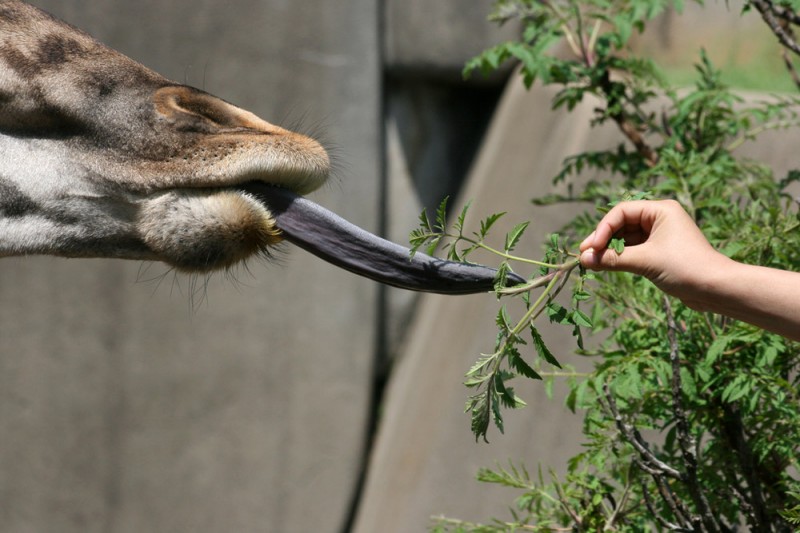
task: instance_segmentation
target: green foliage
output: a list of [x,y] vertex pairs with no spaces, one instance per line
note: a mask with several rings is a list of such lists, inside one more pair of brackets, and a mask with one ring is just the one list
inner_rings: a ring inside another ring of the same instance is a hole
[[[505,290],[498,284],[498,297],[519,297],[526,305],[521,319],[513,319],[506,304],[498,311],[495,352],[482,355],[466,375],[473,432],[484,439],[492,421],[503,432],[502,409],[524,406],[508,383],[516,377],[542,379],[542,364],[559,366],[534,324],[541,314],[574,330],[580,351],[595,362],[595,371],[585,376],[570,374],[567,408],[584,413],[584,451],[570,460],[566,478],[531,476],[521,464],[479,472],[479,480],[521,490],[507,521],[473,524],[440,517],[434,531],[636,531],[669,529],[728,532],[745,523],[753,531],[790,531],[800,523],[800,351],[798,344],[726,317],[697,312],[663,294],[646,279],[618,272],[594,276],[582,272],[569,250],[595,227],[599,215],[621,198],[674,198],[683,205],[713,245],[737,261],[793,270],[800,266],[800,216],[786,187],[800,180],[800,170],[776,177],[767,165],[738,156],[737,149],[763,131],[797,126],[797,98],[782,97],[749,104],[731,92],[704,53],[699,54],[695,89],[680,93],[665,86],[650,61],[635,57],[625,48],[629,38],[670,5],[680,10],[681,3],[656,0],[503,0],[496,2],[493,18],[501,22],[514,18],[523,22],[522,39],[487,50],[468,64],[464,72],[491,71],[507,60],[518,60],[523,83],[529,86],[535,81],[561,86],[552,105],[569,112],[588,95],[598,98],[593,124],[615,123],[623,139],[614,149],[569,156],[554,181],[568,181],[578,193],[534,199],[537,204],[579,200],[593,203],[597,212],[579,216],[550,242],[542,263],[511,255],[527,225],[524,221],[507,234],[502,250],[485,244],[501,214],[486,217],[477,232],[465,234],[466,207],[450,231],[446,230],[446,204],[441,205],[433,225],[424,216],[411,241],[415,247],[445,245],[450,259],[463,260],[480,248],[500,256],[500,278],[514,265],[539,268],[526,285]],[[590,351],[583,348],[581,328],[603,332],[605,340]],[[571,280],[573,294],[568,308],[553,299]],[[556,44],[566,40],[573,52],[569,59],[550,53]],[[601,176],[581,185],[576,178],[588,169]],[[625,242],[615,239],[610,247],[622,254]],[[799,6],[780,3],[794,12]]]
[[[517,376],[533,379],[541,379],[540,370],[541,361],[560,368],[558,361],[546,346],[534,323],[542,313],[546,313],[551,321],[570,326],[581,344],[581,327],[591,327],[591,319],[578,308],[580,302],[589,296],[583,289],[583,281],[576,283],[571,308],[567,309],[554,300],[577,269],[581,280],[586,276],[580,269],[578,260],[563,249],[558,235],[552,237],[543,262],[512,255],[530,222],[517,223],[506,235],[503,248],[495,248],[486,242],[490,230],[504,214],[494,214],[480,221],[479,230],[468,234],[464,232],[469,203],[464,207],[452,227],[448,229],[446,213],[448,200],[444,199],[437,210],[436,220],[432,223],[424,210],[420,217],[420,226],[410,234],[411,254],[423,247],[431,254],[442,243],[449,260],[466,261],[473,252],[480,250],[493,254],[501,260],[496,278],[495,287],[498,297],[520,296],[525,307],[520,319],[513,320],[506,306],[501,306],[496,318],[498,332],[493,353],[483,354],[467,373],[465,385],[473,391],[467,401],[465,411],[471,414],[471,428],[476,437],[485,439],[492,422],[502,433],[504,429],[502,408],[522,408],[525,403],[508,383]],[[538,268],[539,276],[518,287],[506,288],[507,274],[512,271],[512,262]],[[521,354],[520,347],[528,344],[528,338],[533,345],[538,358],[529,363]],[[542,293],[535,299],[531,298],[531,291],[543,287]]]
[[784,518],[792,525],[800,526],[800,493],[794,492],[789,492],[788,496],[798,503],[792,507],[781,513]]

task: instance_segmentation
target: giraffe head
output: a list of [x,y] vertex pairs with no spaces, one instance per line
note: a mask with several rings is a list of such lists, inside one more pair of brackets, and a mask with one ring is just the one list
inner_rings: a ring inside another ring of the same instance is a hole
[[[109,257],[162,261],[182,271],[203,272],[228,267],[263,251],[288,236],[309,250],[358,273],[370,265],[376,279],[392,283],[395,266],[386,266],[384,255],[402,256],[396,267],[407,268],[408,251],[382,248],[369,239],[352,268],[333,257],[343,241],[353,241],[351,227],[332,222],[310,203],[288,200],[292,207],[270,208],[270,190],[286,194],[303,195],[323,185],[331,167],[326,152],[315,139],[283,129],[205,92],[170,81],[94,40],[89,35],[19,0],[0,0],[0,255],[46,254],[70,257]],[[440,269],[429,264],[419,266],[417,290],[437,290],[430,282]],[[481,273],[481,284],[464,291],[465,283],[455,293],[491,289],[492,272]],[[310,237],[327,232],[333,241],[320,244]],[[452,279],[453,272],[439,276]]]
[[0,1],[0,214],[0,255],[40,253],[68,256],[105,256],[161,260],[182,270],[202,271],[229,266],[281,240],[267,209],[249,196],[230,190],[232,186],[259,179],[303,194],[318,188],[326,179],[330,165],[326,152],[316,141],[269,123],[248,112],[197,89],[173,83],[94,40],[86,34],[20,1]]

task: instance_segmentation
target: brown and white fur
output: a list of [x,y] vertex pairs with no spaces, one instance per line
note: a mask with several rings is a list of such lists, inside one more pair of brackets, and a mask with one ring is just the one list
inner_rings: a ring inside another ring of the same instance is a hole
[[19,0],[0,0],[0,256],[46,254],[70,257],[109,257],[163,261],[181,270],[199,272],[228,267],[281,240],[268,210],[251,196],[231,187],[254,180],[280,185],[304,195],[320,186],[329,174],[329,158],[317,141],[271,124],[246,111],[199,90],[170,81],[94,40],[89,35]]

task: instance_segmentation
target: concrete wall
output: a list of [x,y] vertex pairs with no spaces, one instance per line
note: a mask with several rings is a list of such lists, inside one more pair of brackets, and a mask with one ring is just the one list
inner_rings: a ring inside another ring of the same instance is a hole
[[[340,531],[347,518],[361,468],[369,408],[375,335],[376,286],[287,247],[274,265],[254,264],[231,279],[216,275],[209,280],[175,277],[161,266],[109,261],[70,261],[45,258],[3,259],[0,271],[0,532],[276,531]],[[202,0],[96,0],[41,0],[34,2],[170,78],[204,88],[271,121],[322,134],[337,147],[332,151],[342,172],[314,198],[364,227],[376,229],[380,168],[380,83],[376,3],[368,1]]]
[[[511,460],[522,461],[534,471],[537,464],[563,472],[568,458],[580,450],[581,416],[572,415],[562,406],[567,387],[556,383],[554,400],[547,399],[542,382],[520,382],[514,387],[529,406],[506,416],[506,435],[501,435],[493,428],[488,443],[476,442],[470,431],[468,415],[461,414],[469,392],[462,384],[464,375],[480,354],[490,351],[496,332],[494,321],[499,303],[483,294],[455,299],[426,294],[420,303],[387,392],[381,428],[372,456],[367,483],[355,528],[356,533],[422,531],[436,514],[481,521],[503,513],[514,496],[512,491],[475,482],[476,470]],[[568,117],[549,110],[553,91],[539,88],[527,93],[520,82],[514,79],[508,86],[459,201],[473,200],[470,218],[473,226],[490,213],[506,211],[507,215],[495,225],[498,236],[521,220],[532,220],[532,224],[518,250],[535,257],[548,234],[556,231],[584,208],[580,205],[536,208],[524,200],[553,191],[551,180],[565,156],[585,149],[601,147],[607,137],[601,134],[590,135],[588,125],[593,106],[589,103]],[[574,342],[568,329],[539,321],[544,338],[561,362],[585,368],[586,362],[573,355]]]
[[[579,419],[572,417],[536,383],[519,390],[530,406],[507,417],[507,436],[493,435],[491,445],[474,444],[463,408],[466,395],[462,374],[493,338],[494,297],[417,297],[382,289],[287,247],[274,264],[253,264],[232,278],[177,278],[160,266],[120,262],[19,258],[0,262],[0,532],[258,531],[275,532],[341,532],[353,517],[358,533],[423,531],[433,513],[481,520],[502,511],[514,495],[473,482],[477,469],[509,458],[558,467],[577,446]],[[589,107],[567,119],[549,112],[549,92],[525,92],[515,79],[495,112],[504,79],[460,81],[461,64],[476,52],[513,34],[517,28],[496,29],[484,20],[492,0],[402,0],[328,2],[321,0],[138,0],[33,0],[37,3],[172,79],[198,86],[275,122],[320,136],[330,144],[338,169],[332,184],[313,198],[367,229],[384,231],[404,243],[422,206],[435,206],[444,194],[476,199],[474,214],[509,210],[505,223],[533,218],[525,245],[530,250],[571,215],[563,209],[533,209],[525,199],[549,190],[549,179],[564,156],[604,140],[585,128]],[[572,343],[567,330],[549,329],[544,333],[562,360],[569,360]],[[787,166],[795,142],[762,144]],[[365,448],[375,420],[381,421],[372,453]],[[369,474],[362,492],[358,480],[369,456]],[[382,381],[388,380],[387,396],[379,399]]]
[[[457,299],[425,294],[418,303],[387,388],[380,427],[372,452],[366,485],[354,529],[355,533],[422,531],[433,522],[430,517],[445,516],[484,523],[493,518],[510,519],[509,506],[521,492],[475,481],[478,469],[505,465],[508,460],[525,464],[533,474],[539,464],[545,474],[551,469],[564,474],[568,458],[581,451],[581,416],[571,414],[563,404],[566,386],[556,383],[553,400],[547,398],[542,383],[520,381],[514,387],[529,406],[506,414],[506,435],[501,435],[492,427],[489,444],[475,442],[469,428],[469,416],[461,413],[468,394],[462,378],[480,354],[491,350],[496,332],[494,321],[499,304],[491,298],[473,296]],[[508,213],[494,229],[498,236],[521,220],[532,220],[523,242],[517,249],[534,256],[548,233],[555,231],[586,207],[575,204],[542,208],[531,205],[527,199],[555,192],[551,182],[565,156],[615,146],[621,137],[611,124],[602,129],[589,129],[595,103],[588,101],[570,113],[551,111],[553,90],[537,86],[526,92],[519,80],[510,80],[459,195],[460,202],[472,199],[472,224],[489,213],[504,211]],[[794,129],[767,132],[741,147],[739,155],[770,163],[778,179],[798,166],[796,153],[800,132]],[[542,334],[559,360],[585,370],[592,363],[573,354],[575,344],[566,328],[539,323]],[[686,26],[673,19],[668,32],[680,46],[684,36],[699,39],[698,24],[703,21],[703,32],[709,32],[708,17],[687,5]],[[727,44],[742,43],[740,35],[729,31],[740,22],[735,13],[719,13],[724,6],[713,7],[715,39],[727,33]],[[409,163],[399,143],[389,143],[390,162],[400,171],[390,175],[397,180]],[[745,101],[762,100],[765,94],[744,95]],[[398,238],[403,233],[399,216],[396,230]],[[408,214],[406,231],[414,226]],[[693,57],[686,57],[686,65],[697,59]]]

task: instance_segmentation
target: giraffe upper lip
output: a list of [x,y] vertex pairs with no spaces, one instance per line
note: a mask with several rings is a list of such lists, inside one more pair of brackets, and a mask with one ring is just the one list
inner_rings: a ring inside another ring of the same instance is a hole
[[[319,205],[288,190],[258,182],[251,182],[237,188],[250,194],[267,207],[287,240],[300,247],[335,265],[357,274],[389,285],[411,290],[447,294],[466,294],[493,291],[497,271],[481,265],[459,263],[434,258],[421,253],[411,256],[409,249],[376,236],[354,225]],[[524,279],[512,273],[507,278],[507,285],[525,283]]]

